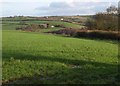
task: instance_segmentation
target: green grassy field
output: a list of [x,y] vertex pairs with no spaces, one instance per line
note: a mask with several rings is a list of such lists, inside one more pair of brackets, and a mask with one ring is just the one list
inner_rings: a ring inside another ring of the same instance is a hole
[[63,25],[67,28],[78,28],[76,29],[83,27],[83,26],[71,23],[59,21],[27,21],[26,23],[30,24],[37,23],[37,24],[42,23],[49,23],[50,25],[54,25],[58,24]]
[[[49,23],[50,25],[50,26],[58,24],[58,25],[62,25],[67,28],[78,28],[76,29],[83,27],[83,26],[76,24],[66,22],[56,21],[25,21],[26,24],[38,24]],[[26,26],[24,25],[20,25],[20,21],[3,21],[2,24],[3,28],[1,29],[6,30],[14,30],[18,27]]]
[[81,39],[75,38],[62,37],[60,36],[47,34],[39,33],[25,32],[21,31],[9,30],[3,30],[3,41],[2,39],[3,47],[2,45],[3,51],[3,60],[2,64],[3,68],[3,75],[2,80],[3,78],[3,83],[10,81],[7,83],[28,84],[47,84],[45,83],[52,84],[69,84],[106,84],[117,83],[117,78],[116,78],[118,70],[117,68],[118,58],[118,47],[117,43],[111,42],[109,41]]

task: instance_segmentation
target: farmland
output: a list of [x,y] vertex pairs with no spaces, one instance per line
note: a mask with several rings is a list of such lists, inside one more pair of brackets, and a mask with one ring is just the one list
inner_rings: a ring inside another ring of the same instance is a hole
[[[48,31],[62,29],[60,28],[55,28],[57,27],[40,30],[42,31],[40,32],[29,32],[18,30],[14,30],[17,28],[15,27],[24,26],[19,24],[19,21],[3,21],[3,31],[2,48],[3,57],[2,66],[3,66],[2,75],[3,84],[56,84],[115,84],[119,82],[117,82],[118,66],[118,44],[116,41],[110,40],[95,40],[80,38],[66,37],[59,35],[50,34],[42,33]],[[57,24],[61,24],[63,25],[67,28],[79,28],[84,27],[84,26],[72,23],[65,22],[59,21],[42,21],[38,20],[40,21],[25,21],[25,23],[30,24],[48,23],[51,25]]]

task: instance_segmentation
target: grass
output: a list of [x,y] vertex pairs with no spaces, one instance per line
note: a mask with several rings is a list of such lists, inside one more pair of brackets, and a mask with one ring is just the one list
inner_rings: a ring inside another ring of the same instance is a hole
[[23,27],[23,25],[15,24],[3,24],[2,27],[3,30],[14,30],[19,27]]
[[33,83],[40,84],[47,84],[45,83],[52,84],[76,84],[106,84],[117,83],[117,75],[118,71],[117,67],[118,61],[118,45],[114,43],[107,41],[99,41],[95,40],[81,39],[73,38],[63,37],[47,34],[38,33],[26,32],[10,30],[3,30],[3,41],[2,39],[3,47],[2,45],[3,51],[3,76],[2,78],[4,83],[8,82],[9,84],[13,83],[28,84],[35,84]]
[[2,81],[2,30],[0,28],[0,81]]
[[[38,24],[49,23],[50,25],[54,25],[58,24],[62,25],[61,24],[67,28],[78,28],[76,29],[83,27],[83,26],[76,24],[66,22],[56,21],[25,21],[26,24]],[[19,21],[2,21],[3,30],[14,30],[18,27],[24,26],[22,24],[21,26]],[[58,27],[58,29],[59,29],[59,28]]]
[[67,28],[79,28],[83,27],[83,26],[76,24],[66,22],[58,21],[28,21],[27,23],[31,24],[34,23],[49,23],[50,25],[54,25],[59,24],[65,26]]

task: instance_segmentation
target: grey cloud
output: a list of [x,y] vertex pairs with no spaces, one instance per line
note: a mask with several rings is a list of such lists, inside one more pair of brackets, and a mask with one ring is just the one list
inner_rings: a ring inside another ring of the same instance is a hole
[[70,5],[65,2],[53,2],[48,5],[50,6],[39,7],[35,9],[38,10],[44,10],[48,11],[56,9],[66,9],[71,8]]
[[49,6],[49,7],[54,8],[69,8],[70,7],[69,4],[68,4],[65,2],[52,2]]
[[[49,6],[45,7],[40,7],[36,8],[38,15],[42,15],[40,14],[45,15],[72,15],[87,14],[95,14],[97,12],[102,12],[103,11],[109,6],[110,2],[74,2],[70,4],[69,2],[69,4],[65,2],[52,2]],[[116,3],[111,3],[114,5],[116,5]]]

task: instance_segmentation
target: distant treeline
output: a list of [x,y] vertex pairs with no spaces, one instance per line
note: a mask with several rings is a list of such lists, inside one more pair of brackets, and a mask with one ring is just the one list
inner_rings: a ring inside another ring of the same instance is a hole
[[85,25],[89,28],[87,29],[90,29],[95,30],[93,29],[97,30],[101,30],[114,31],[118,31],[118,22],[119,18],[118,20],[119,16],[119,12],[118,12],[120,9],[118,7],[111,5],[113,6],[108,7],[106,10],[106,12],[98,13],[97,14],[93,16],[89,19],[88,20]]
[[118,31],[118,15],[112,14],[104,14],[100,13],[98,14],[97,14],[92,17],[90,18],[92,19],[88,19],[86,23],[86,25],[88,28],[89,29],[95,30],[93,29],[97,30],[101,30],[114,31]]

